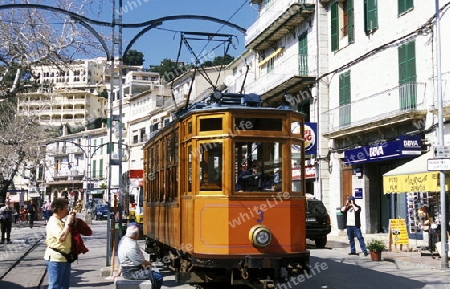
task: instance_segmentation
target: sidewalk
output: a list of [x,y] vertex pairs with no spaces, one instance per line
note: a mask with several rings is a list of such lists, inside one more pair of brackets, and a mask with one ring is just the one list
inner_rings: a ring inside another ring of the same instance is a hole
[[[409,248],[410,250],[408,253],[404,245],[401,251],[399,245],[397,245],[397,252],[394,247],[396,246],[392,245],[392,251],[388,251],[382,252],[382,260],[392,262],[400,266],[408,266],[418,268],[437,269],[441,269],[441,259],[437,253],[431,255],[428,249],[420,250],[427,245],[424,241],[410,240]],[[328,242],[326,247],[330,248],[340,254],[347,255],[349,251],[349,243],[346,235],[328,235]],[[382,240],[388,245],[388,234],[364,234],[365,241],[367,242],[373,239]],[[355,244],[358,252],[360,251],[358,242],[355,238]],[[370,256],[366,257],[361,253],[359,258],[370,258]]]

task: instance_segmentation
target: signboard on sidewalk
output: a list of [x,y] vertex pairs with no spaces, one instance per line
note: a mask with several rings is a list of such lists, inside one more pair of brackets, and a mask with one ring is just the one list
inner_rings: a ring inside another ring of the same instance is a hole
[[405,219],[390,219],[389,222],[389,243],[388,250],[391,251],[392,249],[392,244],[394,244],[397,252],[396,244],[400,244],[400,250],[402,249],[402,245],[405,244],[406,245],[408,252],[409,250],[409,238],[407,230],[406,223]]

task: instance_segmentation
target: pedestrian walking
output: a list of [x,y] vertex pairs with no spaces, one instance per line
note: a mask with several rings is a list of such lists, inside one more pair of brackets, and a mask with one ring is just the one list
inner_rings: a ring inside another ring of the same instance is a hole
[[8,244],[12,243],[10,236],[11,236],[11,231],[13,219],[13,211],[10,203],[9,200],[6,203],[5,207],[2,208],[0,212],[1,230],[1,244],[5,243],[5,239]]
[[349,255],[360,255],[356,253],[355,242],[355,237],[358,239],[361,249],[365,256],[367,256],[368,252],[366,248],[365,242],[360,229],[361,225],[360,216],[361,211],[361,207],[356,204],[354,196],[350,196],[347,202],[341,209],[342,212],[346,214],[347,224],[347,234],[350,245],[350,251]]
[[71,263],[74,261],[67,258],[71,255],[72,241],[71,227],[73,226],[75,218],[75,213],[69,213],[69,204],[67,199],[59,198],[54,200],[52,204],[53,214],[49,219],[46,228],[46,241],[47,247],[44,256],[47,266],[49,289],[65,289],[69,288],[70,281]]
[[28,217],[29,227],[32,228],[35,220],[36,220],[37,214],[37,207],[35,203],[31,200],[29,204],[28,205],[28,210],[27,208],[28,213]]
[[46,200],[43,207],[45,222],[45,224],[47,224],[49,219],[52,214],[51,206],[51,202],[47,200]]

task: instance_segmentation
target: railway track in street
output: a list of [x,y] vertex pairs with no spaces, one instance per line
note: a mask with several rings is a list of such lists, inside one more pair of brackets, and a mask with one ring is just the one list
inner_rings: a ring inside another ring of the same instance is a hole
[[45,263],[43,260],[44,251],[46,247],[44,243],[45,235],[37,228],[33,229],[23,228],[18,229],[14,228],[13,230],[23,230],[21,236],[14,236],[12,244],[0,244],[0,287],[3,288],[13,289],[18,288],[39,288],[46,274],[46,268]]

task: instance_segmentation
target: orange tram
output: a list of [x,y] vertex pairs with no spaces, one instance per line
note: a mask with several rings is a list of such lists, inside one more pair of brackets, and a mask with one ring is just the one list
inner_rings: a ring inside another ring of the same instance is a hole
[[175,115],[173,120],[155,134],[144,146],[144,218],[143,231],[146,238],[146,250],[153,260],[161,260],[175,272],[176,280],[181,283],[229,282],[233,284],[244,284],[256,288],[273,288],[277,282],[286,282],[291,277],[309,270],[310,253],[306,248],[305,228],[304,163],[304,144],[303,133],[304,115],[288,109],[262,107],[259,95],[215,93],[202,102],[194,104]]

